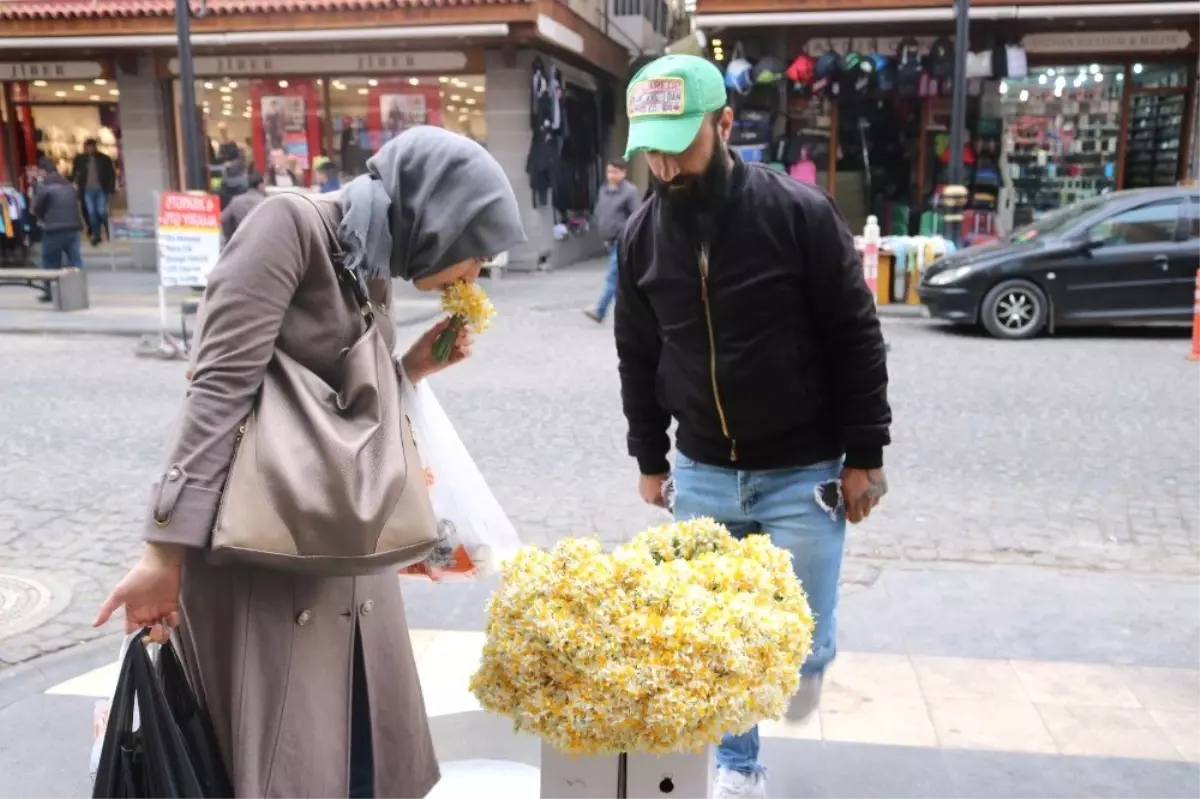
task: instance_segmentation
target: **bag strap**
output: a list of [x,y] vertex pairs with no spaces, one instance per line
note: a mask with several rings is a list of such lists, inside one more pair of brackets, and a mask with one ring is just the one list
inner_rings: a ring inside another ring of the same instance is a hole
[[359,270],[347,264],[347,254],[342,246],[337,234],[316,202],[306,194],[294,193],[306,200],[316,214],[327,234],[330,256],[340,281],[348,287],[364,317],[372,319],[374,315],[374,308],[370,300],[366,282]]

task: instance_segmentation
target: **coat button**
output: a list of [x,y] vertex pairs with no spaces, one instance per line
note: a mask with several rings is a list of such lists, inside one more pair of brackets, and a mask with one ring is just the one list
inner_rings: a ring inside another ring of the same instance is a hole
[[374,604],[372,600],[365,600],[360,607],[360,613],[364,616],[368,615],[374,607]]
[[173,468],[169,470],[166,476],[168,481],[173,482],[178,481],[181,476],[181,471],[177,468]]
[[303,626],[311,619],[312,615],[311,610],[306,609],[301,611],[296,618],[296,625]]

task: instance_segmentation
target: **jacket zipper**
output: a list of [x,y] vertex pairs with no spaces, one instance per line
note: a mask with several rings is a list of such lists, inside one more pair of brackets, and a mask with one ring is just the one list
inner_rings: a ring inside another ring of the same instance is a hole
[[[227,473],[225,484],[222,488],[218,502],[214,527],[219,526],[223,516],[223,512],[228,494],[227,487],[229,476]],[[247,422],[243,422],[236,433],[234,442],[233,455],[230,460],[231,466],[230,471],[232,471],[232,463],[236,456],[240,448],[243,439],[247,431]]]
[[708,290],[709,258],[708,248],[706,244],[698,250],[698,258],[701,282],[701,292],[705,315],[710,355],[709,362],[712,387],[715,404],[722,432],[730,444],[730,462],[738,462],[736,442],[730,434],[726,417],[721,400],[717,374],[717,358],[714,329]]

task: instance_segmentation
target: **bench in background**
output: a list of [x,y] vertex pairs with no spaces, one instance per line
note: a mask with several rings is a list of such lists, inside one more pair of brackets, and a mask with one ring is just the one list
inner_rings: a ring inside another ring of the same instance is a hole
[[22,286],[41,291],[45,291],[45,284],[49,283],[54,307],[60,311],[75,311],[88,309],[89,304],[86,273],[82,270],[74,268],[51,270],[19,268],[17,269],[0,269],[0,286]]

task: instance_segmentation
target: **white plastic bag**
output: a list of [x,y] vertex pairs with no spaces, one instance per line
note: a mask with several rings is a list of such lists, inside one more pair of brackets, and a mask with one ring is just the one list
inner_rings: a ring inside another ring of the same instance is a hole
[[439,541],[433,553],[424,561],[400,570],[401,575],[421,577],[437,582],[473,580],[498,572],[501,563],[521,546],[517,533],[492,493],[426,381],[414,385],[406,376],[402,379],[403,411],[408,421],[423,466],[432,506],[438,525]]

